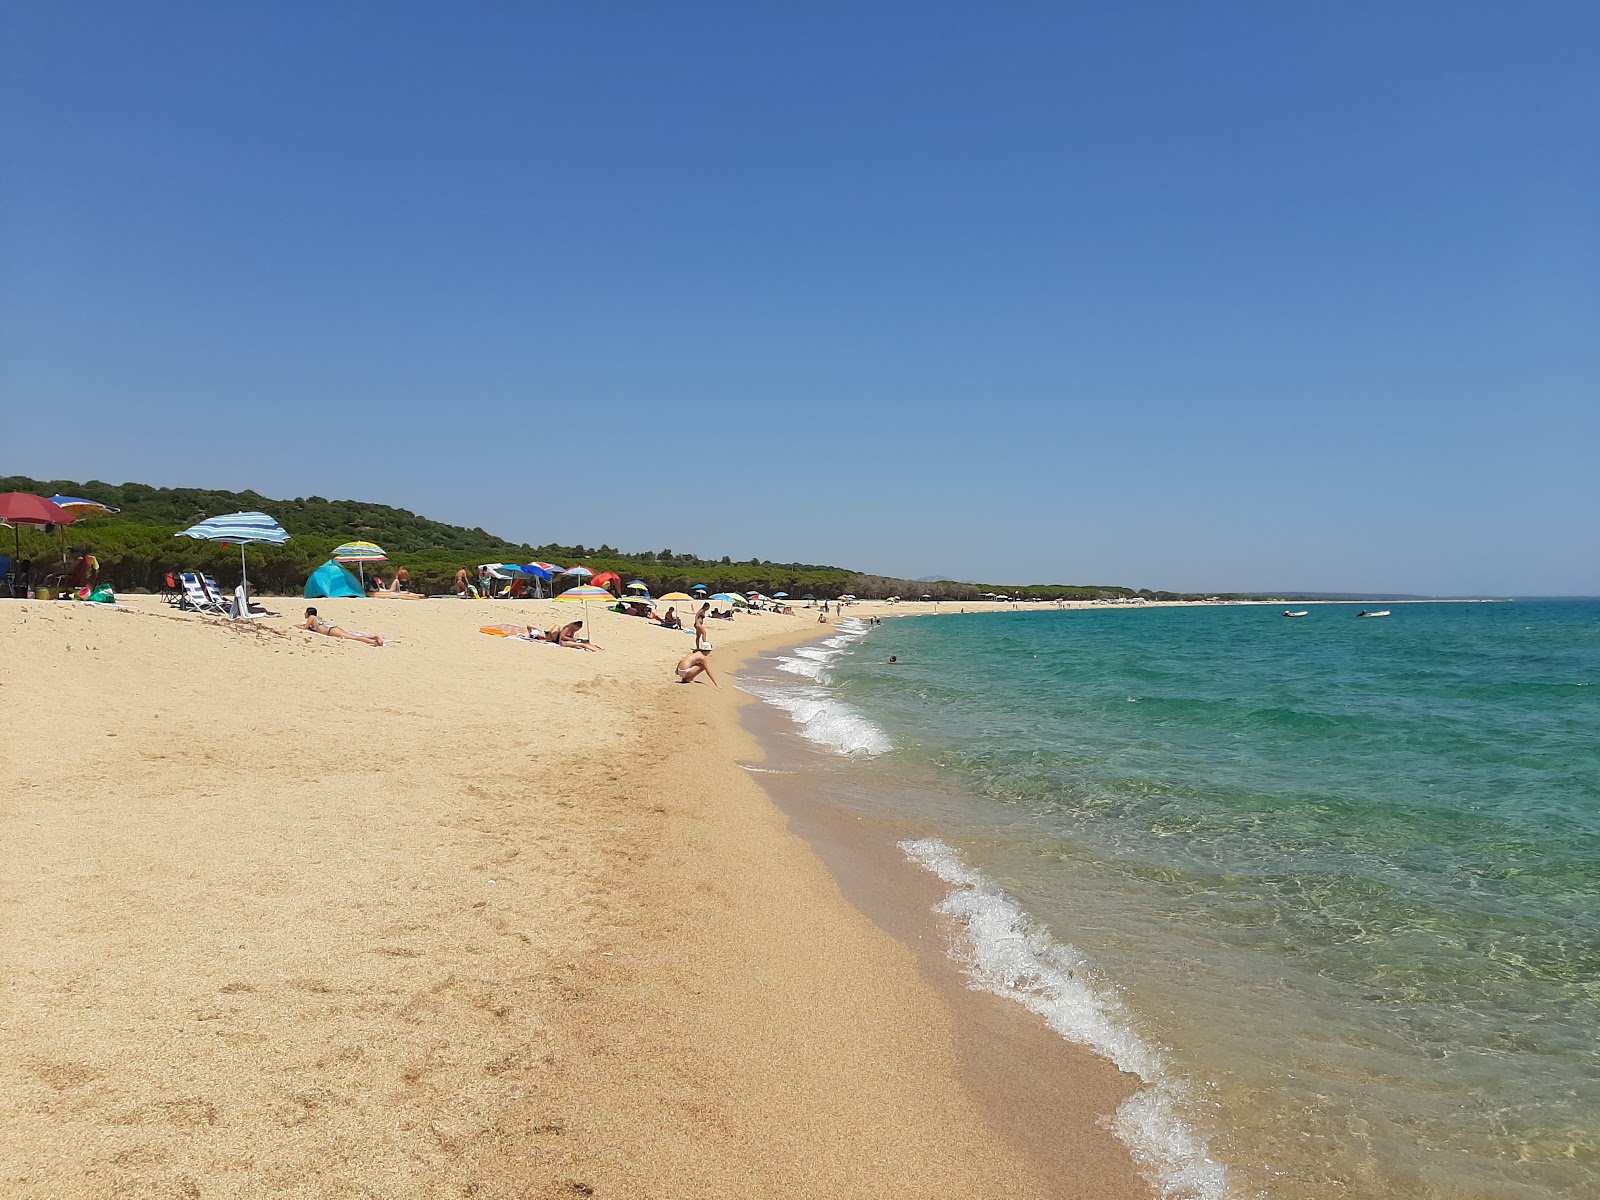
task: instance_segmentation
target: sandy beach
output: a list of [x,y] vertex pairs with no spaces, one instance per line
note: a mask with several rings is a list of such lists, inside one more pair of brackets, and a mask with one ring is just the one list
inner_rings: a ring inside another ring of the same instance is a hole
[[[961,1028],[1009,1005],[962,1014],[916,952],[850,904],[828,868],[742,767],[761,752],[737,721],[738,691],[671,682],[689,636],[591,608],[597,654],[482,635],[479,625],[582,615],[552,603],[319,601],[325,617],[394,639],[382,649],[291,630],[304,601],[268,600],[284,617],[239,624],[174,612],[145,596],[120,609],[20,601],[0,608],[8,648],[0,687],[14,784],[6,802],[3,1192],[16,1197],[297,1196],[1149,1196],[1121,1147],[1097,1124],[1130,1090],[1110,1066],[1061,1044],[1038,1104],[982,1075]],[[818,634],[814,612],[711,623],[719,674],[739,655]],[[1043,1109],[1070,1153],[1029,1148]],[[1050,1038],[1005,1016],[1006,1038]]]

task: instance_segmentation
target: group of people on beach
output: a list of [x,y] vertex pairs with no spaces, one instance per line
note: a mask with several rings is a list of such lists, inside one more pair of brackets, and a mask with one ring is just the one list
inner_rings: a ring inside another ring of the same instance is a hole
[[413,594],[412,583],[408,569],[402,566],[398,568],[390,582],[386,585],[380,575],[374,574],[368,578],[366,589],[369,595],[385,592],[400,594]]
[[[709,657],[713,648],[703,625],[712,607],[705,602],[696,614],[694,620],[694,648],[677,662],[673,672],[678,682],[685,684],[694,682],[703,676],[720,690],[720,685],[711,671]],[[356,641],[373,646],[386,646],[386,640],[380,635],[345,629],[319,615],[318,608],[307,606],[303,620],[296,628],[339,639]],[[525,635],[528,639],[591,652],[602,649],[580,635],[584,624],[583,620],[575,620],[565,624],[540,631],[529,625]],[[667,627],[681,629],[681,621]],[[668,615],[676,618],[675,610],[669,608]]]

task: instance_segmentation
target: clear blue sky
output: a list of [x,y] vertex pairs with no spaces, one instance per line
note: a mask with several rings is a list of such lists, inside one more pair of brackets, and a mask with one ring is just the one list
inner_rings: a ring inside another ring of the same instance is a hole
[[1592,3],[1196,3],[28,4],[13,0],[0,19],[0,472],[367,498],[523,539],[822,562],[899,574],[1188,588],[1388,589],[1429,593],[1600,593],[1600,7]]

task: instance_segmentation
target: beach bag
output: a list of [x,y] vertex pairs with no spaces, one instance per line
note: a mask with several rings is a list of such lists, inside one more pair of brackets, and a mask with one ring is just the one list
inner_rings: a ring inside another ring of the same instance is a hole
[[116,599],[112,587],[108,584],[100,584],[88,595],[87,599],[92,602],[106,604],[116,604]]

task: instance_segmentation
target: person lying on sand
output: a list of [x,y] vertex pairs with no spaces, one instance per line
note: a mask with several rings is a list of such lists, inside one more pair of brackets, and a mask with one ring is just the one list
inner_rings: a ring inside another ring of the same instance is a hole
[[695,681],[697,677],[704,674],[719,691],[720,687],[709,667],[709,650],[695,650],[680,659],[674,671],[680,683],[687,684]]
[[377,635],[345,630],[321,618],[315,607],[308,607],[305,611],[305,620],[297,628],[337,638],[360,641],[373,646],[382,646],[386,644],[384,639]]
[[538,632],[530,626],[527,631],[530,638],[568,647],[596,652],[599,648],[578,639],[578,633],[584,623],[580,619],[561,627]]

